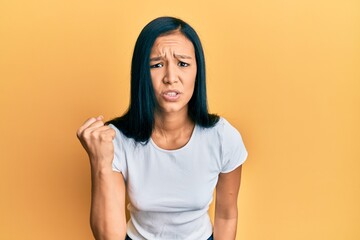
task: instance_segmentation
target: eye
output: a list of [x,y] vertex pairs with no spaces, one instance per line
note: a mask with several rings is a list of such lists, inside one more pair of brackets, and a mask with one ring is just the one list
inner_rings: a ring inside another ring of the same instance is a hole
[[183,62],[180,61],[178,64],[178,66],[182,67],[186,67],[190,66],[190,64]]
[[163,67],[163,64],[161,63],[156,63],[158,64],[150,65],[150,68],[158,68]]

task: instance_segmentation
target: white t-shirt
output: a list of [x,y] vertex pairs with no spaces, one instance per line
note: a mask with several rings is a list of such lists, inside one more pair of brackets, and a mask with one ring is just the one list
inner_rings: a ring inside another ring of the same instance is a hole
[[191,137],[187,144],[178,150],[165,150],[158,147],[152,139],[145,145],[138,143],[122,134],[115,126],[109,125],[116,130],[116,136],[114,140],[114,151],[113,170],[123,174],[130,200],[128,207],[131,217],[127,225],[127,234],[134,240],[146,239],[151,240],[197,240],[206,239],[212,235],[212,225],[208,214],[208,210],[218,179],[218,174],[230,172],[242,164],[246,159],[247,153],[240,134],[231,124],[221,117],[219,121],[213,128],[203,128],[198,125],[195,126]]

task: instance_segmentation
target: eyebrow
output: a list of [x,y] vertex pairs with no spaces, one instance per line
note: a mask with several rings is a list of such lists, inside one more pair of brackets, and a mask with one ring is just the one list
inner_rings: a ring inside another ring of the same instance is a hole
[[[178,54],[174,54],[174,57],[181,59],[192,59],[192,57],[187,55]],[[163,59],[165,57],[161,56],[156,57],[150,58],[150,62],[153,61],[158,61]]]

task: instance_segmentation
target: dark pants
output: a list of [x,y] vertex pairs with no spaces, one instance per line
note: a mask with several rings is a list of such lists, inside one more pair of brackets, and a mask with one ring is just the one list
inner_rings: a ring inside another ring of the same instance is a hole
[[[125,240],[132,240],[127,234]],[[213,235],[212,235],[206,240],[213,240]]]

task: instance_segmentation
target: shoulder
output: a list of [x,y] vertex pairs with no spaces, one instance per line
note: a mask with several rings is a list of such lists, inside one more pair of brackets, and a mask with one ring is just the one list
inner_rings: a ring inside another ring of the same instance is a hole
[[217,144],[220,144],[220,146],[223,150],[227,150],[229,148],[233,148],[237,146],[243,142],[242,137],[240,133],[229,121],[222,117],[220,117],[219,120],[213,127],[207,128],[200,127],[201,130],[200,130],[203,142],[206,142],[214,146]]
[[229,139],[237,138],[241,137],[240,132],[227,120],[223,117],[220,117],[218,122],[212,127],[207,129],[207,131],[215,133],[220,137],[223,139],[224,138],[231,138]]
[[218,137],[220,145],[221,159],[221,172],[224,173],[230,172],[240,165],[246,160],[247,156],[247,151],[244,144],[242,137],[239,131],[228,121],[221,116],[218,122],[213,128],[214,133],[215,132]]

